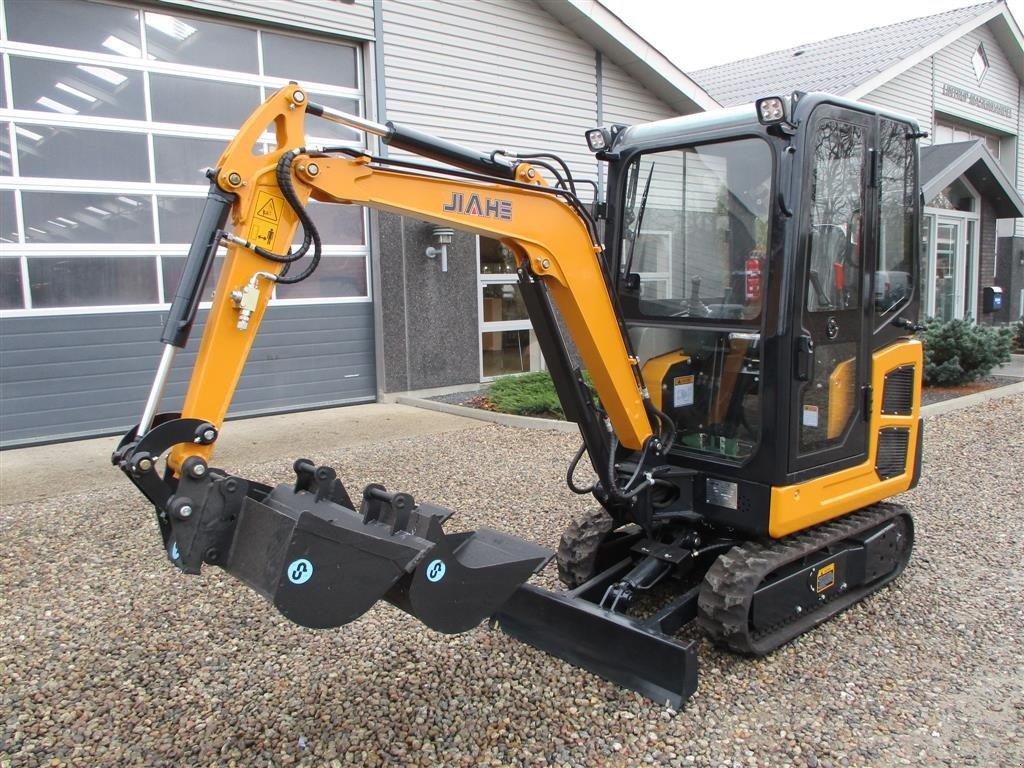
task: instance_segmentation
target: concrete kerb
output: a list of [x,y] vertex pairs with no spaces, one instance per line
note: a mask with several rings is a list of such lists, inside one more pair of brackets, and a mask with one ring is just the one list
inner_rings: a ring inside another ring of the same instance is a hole
[[420,398],[407,396],[398,396],[394,399],[397,403],[480,420],[499,424],[505,426],[564,432],[578,432],[577,423],[558,420],[507,414]]
[[1014,383],[943,401],[921,407],[922,416],[927,417],[958,410],[991,400],[1016,395],[1024,394],[1024,381]]

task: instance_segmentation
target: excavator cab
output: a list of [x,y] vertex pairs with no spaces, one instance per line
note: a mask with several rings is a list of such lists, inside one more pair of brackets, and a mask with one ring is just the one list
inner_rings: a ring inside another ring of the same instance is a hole
[[[919,210],[915,124],[866,107],[819,96],[798,94],[768,101],[779,115],[771,122],[749,108],[622,129],[602,155],[610,161],[611,238],[618,246],[614,280],[624,322],[653,403],[670,417],[678,433],[669,460],[726,482],[736,507],[725,513],[716,489],[703,494],[704,513],[759,536],[793,531],[783,509],[764,502],[776,489],[827,476],[876,454],[878,434],[869,434],[873,405],[885,390],[874,377],[915,363],[916,343],[897,347],[905,357],[893,362],[894,348],[918,312],[916,238]],[[914,454],[887,455],[884,459],[912,472]]]
[[[276,92],[247,119],[209,174],[210,189],[161,337],[165,348],[141,419],[122,439],[111,459],[154,506],[163,552],[185,574],[217,565],[263,595],[288,619],[311,628],[339,627],[386,599],[437,632],[463,632],[489,617],[502,631],[660,701],[680,706],[696,688],[696,645],[676,634],[694,621],[715,641],[740,653],[765,654],[895,579],[910,557],[914,527],[905,509],[882,501],[916,484],[919,471],[921,345],[911,337],[917,308],[917,130],[911,120],[820,94],[763,99],[757,105],[640,125],[593,129],[586,141],[608,169],[605,222],[595,220],[566,163],[553,155],[479,151],[391,122],[382,124],[314,103],[295,82]],[[230,402],[274,288],[315,277],[323,245],[308,201],[371,206],[496,239],[514,263],[523,301],[568,420],[577,423],[583,444],[568,466],[567,486],[594,499],[594,512],[568,523],[557,552],[495,529],[446,533],[450,510],[374,484],[353,495],[332,468],[298,457],[293,481],[272,487],[210,464]],[[181,410],[159,410],[176,353],[188,343],[206,281],[220,250],[226,251]],[[351,146],[307,146],[306,120],[339,122],[405,152],[389,158]],[[552,592],[524,583],[554,555],[566,592]],[[581,486],[576,470],[586,454],[593,480]]]

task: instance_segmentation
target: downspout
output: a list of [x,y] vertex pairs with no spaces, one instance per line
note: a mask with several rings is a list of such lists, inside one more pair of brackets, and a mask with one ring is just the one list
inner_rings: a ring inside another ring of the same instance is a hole
[[[374,354],[376,382],[376,398],[379,403],[385,401],[386,379],[386,355],[384,341],[383,304],[381,266],[380,213],[374,209],[369,209],[369,220],[370,272],[373,300]],[[373,0],[373,43],[372,47],[373,99],[374,118],[380,123],[386,119],[386,91],[384,71],[382,0]],[[375,135],[372,139],[373,148],[379,155],[387,157],[388,146]]]
[[[603,64],[602,55],[600,51],[595,50],[595,69],[596,91],[596,126],[603,126],[604,122],[603,109]],[[597,160],[597,169],[598,183],[597,198],[596,202],[600,203],[605,201],[605,169],[603,161]]]

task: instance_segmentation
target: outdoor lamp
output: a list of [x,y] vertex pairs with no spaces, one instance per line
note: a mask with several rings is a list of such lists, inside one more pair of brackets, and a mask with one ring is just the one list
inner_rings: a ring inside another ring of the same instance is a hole
[[441,256],[441,268],[442,272],[447,272],[448,267],[447,258],[447,246],[453,242],[454,233],[454,229],[447,227],[434,227],[432,231],[432,235],[439,248],[431,246],[426,249],[425,254],[430,259]]

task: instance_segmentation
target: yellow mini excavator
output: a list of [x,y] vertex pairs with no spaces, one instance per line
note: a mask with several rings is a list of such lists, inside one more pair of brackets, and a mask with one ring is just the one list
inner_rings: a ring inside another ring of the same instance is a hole
[[[764,655],[896,579],[909,560],[915,529],[907,511],[883,500],[916,485],[920,471],[922,347],[916,339],[919,217],[917,125],[880,109],[818,93],[762,98],[755,105],[637,125],[596,127],[584,136],[608,175],[597,201],[584,205],[567,165],[554,155],[479,152],[395,123],[381,124],[313,103],[295,83],[274,94],[250,116],[209,174],[210,190],[163,333],[164,352],[140,422],[122,440],[112,459],[154,505],[165,552],[174,566],[194,575],[204,563],[221,567],[260,593],[291,621],[313,628],[342,626],[384,598],[440,633],[462,632],[489,618],[502,631],[663,703],[680,706],[697,688],[695,641],[678,636],[692,621],[715,642],[742,654]],[[222,422],[275,285],[315,278],[322,242],[306,206],[309,200],[373,207],[497,239],[516,259],[518,287],[568,419],[578,424],[583,443],[566,472],[570,489],[595,498],[594,512],[568,522],[557,553],[498,530],[445,533],[451,511],[371,483],[354,499],[333,469],[297,458],[294,482],[271,487],[209,465]],[[181,413],[158,410],[175,351],[186,344],[215,253],[227,251]],[[406,152],[387,158],[347,146],[308,146],[305,126],[310,119],[341,123]],[[524,583],[553,557],[566,591],[552,592]],[[584,486],[576,469],[586,453],[596,479]],[[255,155],[269,127],[277,148]]]

